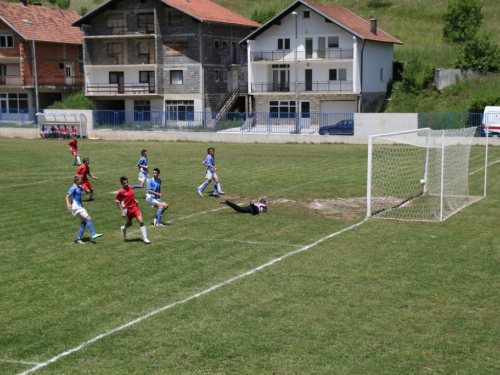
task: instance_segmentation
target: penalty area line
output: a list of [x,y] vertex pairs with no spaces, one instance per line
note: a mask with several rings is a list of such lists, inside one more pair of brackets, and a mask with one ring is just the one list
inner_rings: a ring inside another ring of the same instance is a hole
[[19,375],[26,375],[45,367],[71,354],[76,352],[97,341],[141,322],[162,312],[205,295],[222,287],[244,278],[273,265],[289,257],[307,250],[327,240],[359,226],[366,222],[368,218],[362,219],[362,221],[326,236],[310,244],[276,258],[246,272],[231,278],[225,281],[210,287],[185,299],[174,302],[152,311],[127,323],[99,335],[77,346],[59,354],[44,362],[38,363],[32,368],[18,374]]

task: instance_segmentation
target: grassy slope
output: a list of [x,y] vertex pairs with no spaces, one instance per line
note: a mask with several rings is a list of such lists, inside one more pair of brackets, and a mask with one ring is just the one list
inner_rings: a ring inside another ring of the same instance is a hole
[[[395,46],[394,60],[399,61],[406,61],[411,60],[413,56],[417,55],[431,66],[443,68],[452,68],[454,63],[454,55],[450,46],[442,41],[442,15],[447,9],[448,0],[399,0],[395,1],[381,0],[379,6],[375,6],[375,1],[363,0],[329,0],[321,2],[328,4],[344,7],[366,19],[372,16],[377,17],[379,27],[404,42],[404,46]],[[456,88],[451,88],[442,95],[427,95],[423,97],[405,96],[398,97],[396,101],[391,101],[386,111],[393,112],[462,112],[467,109],[472,98],[483,93],[497,92],[497,88],[500,84],[500,77],[494,75],[485,80]],[[249,18],[255,10],[259,11],[274,10],[279,12],[294,2],[287,0],[214,0],[218,3]],[[497,31],[500,8],[497,0],[485,0],[483,8],[484,17],[482,31],[490,32],[494,41],[500,45],[500,35]],[[96,0],[73,0],[71,8],[77,11],[83,6],[90,10],[104,2]]]

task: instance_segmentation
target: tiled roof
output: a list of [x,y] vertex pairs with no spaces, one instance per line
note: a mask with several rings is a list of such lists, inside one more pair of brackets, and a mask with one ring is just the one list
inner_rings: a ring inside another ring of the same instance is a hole
[[360,38],[370,40],[382,42],[387,42],[397,44],[403,44],[402,42],[377,27],[377,34],[373,34],[371,31],[371,26],[370,22],[363,19],[355,14],[344,8],[321,4],[310,2],[311,1],[302,0],[302,2],[317,10],[318,12],[339,23],[347,30],[359,36]]
[[212,22],[234,24],[255,27],[260,27],[260,24],[232,11],[209,0],[161,0],[162,2],[182,11],[203,22]]
[[22,37],[27,40],[32,40],[32,25],[23,22],[23,18],[35,23],[34,29],[36,41],[75,44],[82,44],[82,35],[79,29],[71,26],[72,23],[79,19],[79,15],[76,12],[68,10],[54,9],[36,5],[26,6],[20,3],[0,2],[0,20],[4,21],[9,26]]

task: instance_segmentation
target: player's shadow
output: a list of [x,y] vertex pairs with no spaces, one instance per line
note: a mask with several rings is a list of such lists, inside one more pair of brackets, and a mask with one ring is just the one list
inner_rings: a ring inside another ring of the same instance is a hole
[[128,243],[129,242],[142,242],[144,241],[140,238],[136,238],[132,239],[125,239],[124,241]]

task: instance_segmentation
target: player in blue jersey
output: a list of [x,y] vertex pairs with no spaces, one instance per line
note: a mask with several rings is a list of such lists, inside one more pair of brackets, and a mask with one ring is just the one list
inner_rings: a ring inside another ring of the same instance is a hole
[[141,183],[137,185],[133,185],[132,188],[135,189],[139,188],[143,188],[145,183],[148,179],[149,177],[148,173],[149,167],[148,168],[147,150],[142,150],[141,153],[141,157],[139,160],[137,165],[139,169],[139,174],[138,178]]
[[81,244],[85,244],[81,239],[87,225],[88,225],[90,231],[92,236],[91,238],[94,239],[101,237],[102,235],[95,232],[93,223],[91,218],[83,206],[82,201],[82,178],[79,174],[74,177],[74,183],[68,191],[65,198],[68,211],[69,211],[76,217],[80,220],[81,224],[79,232],[75,243]]
[[217,175],[217,168],[215,164],[215,148],[208,148],[207,151],[208,154],[202,162],[202,164],[206,167],[206,171],[205,182],[197,188],[197,190],[200,196],[203,197],[203,192],[208,184],[210,183],[213,178],[214,182],[214,190],[213,195],[217,196],[226,194],[221,190],[219,181],[219,177]]
[[169,207],[167,203],[162,200],[163,195],[161,192],[161,179],[159,178],[160,170],[156,167],[153,171],[153,177],[149,178],[147,182],[147,187],[146,200],[149,205],[153,208],[157,208],[158,209],[157,213],[153,219],[153,226],[164,226],[161,222],[162,216],[165,210]]

